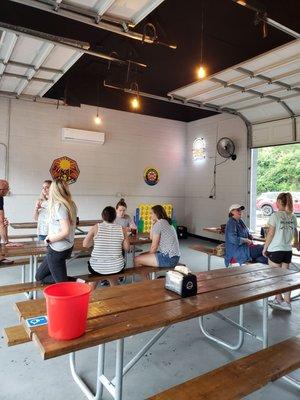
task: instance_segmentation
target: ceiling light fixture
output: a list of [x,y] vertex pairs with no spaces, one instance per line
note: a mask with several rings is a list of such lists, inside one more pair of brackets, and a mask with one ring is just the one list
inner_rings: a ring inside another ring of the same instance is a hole
[[102,122],[101,118],[99,116],[99,80],[97,80],[97,112],[95,117],[94,118],[94,122],[96,125],[100,125]]
[[131,107],[133,110],[137,110],[140,108],[140,104],[139,89],[137,82],[132,82],[130,86],[130,91],[135,92],[135,94],[132,98],[131,96],[130,103]]
[[204,9],[203,0],[202,0],[201,5],[201,34],[200,53],[201,51],[200,60],[200,65],[197,70],[197,75],[199,79],[201,79],[205,78],[207,74],[205,66],[203,64],[203,42],[204,24]]

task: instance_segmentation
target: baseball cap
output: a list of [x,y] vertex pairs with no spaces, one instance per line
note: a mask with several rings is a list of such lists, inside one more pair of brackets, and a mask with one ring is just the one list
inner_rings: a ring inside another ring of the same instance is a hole
[[235,210],[241,209],[239,210],[243,210],[246,208],[242,205],[238,204],[232,204],[229,208],[229,212],[232,212],[230,211],[237,209]]

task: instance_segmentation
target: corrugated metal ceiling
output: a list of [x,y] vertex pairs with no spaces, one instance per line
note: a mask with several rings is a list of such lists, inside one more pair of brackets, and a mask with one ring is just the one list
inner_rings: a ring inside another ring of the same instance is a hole
[[253,124],[269,120],[300,115],[300,40],[295,40],[287,44],[232,67],[189,85],[170,92],[169,95],[186,101],[216,107],[220,111],[229,109],[240,113]]
[[38,38],[34,38],[8,31],[2,30],[0,41],[0,92],[19,96],[22,95],[27,95],[39,97],[43,96],[60,78],[81,56],[82,52],[52,43]]

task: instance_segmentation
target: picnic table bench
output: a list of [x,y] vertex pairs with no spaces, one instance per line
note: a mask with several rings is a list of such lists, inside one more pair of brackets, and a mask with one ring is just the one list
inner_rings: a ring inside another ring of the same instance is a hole
[[[1,246],[0,256],[8,258],[19,257],[29,257],[29,282],[25,283],[22,275],[22,283],[19,284],[0,286],[0,296],[2,295],[26,292],[30,291],[34,295],[35,290],[40,290],[40,285],[34,281],[35,275],[39,261],[41,261],[40,257],[46,254],[47,250],[47,246],[42,242],[22,242],[22,247],[11,247]],[[75,238],[73,250],[74,254],[68,262],[76,258],[83,257],[89,257],[90,255],[91,249],[87,249],[83,247],[83,238]],[[129,237],[130,243],[133,248],[133,257],[135,253],[135,245],[151,244],[151,240],[147,234],[137,234],[139,235]]]
[[300,367],[300,336],[289,339],[257,352],[236,360],[226,365],[162,392],[149,398],[151,400],[239,400],[268,384],[284,376]]
[[[269,296],[300,288],[300,273],[259,264],[253,264],[246,269],[242,267],[231,268],[197,273],[198,287],[198,295],[184,299],[172,292],[165,290],[163,280],[145,281],[128,285],[95,290],[89,305],[87,327],[86,333],[77,339],[65,341],[57,341],[48,336],[47,326],[29,328],[26,323],[26,319],[46,314],[45,299],[20,302],[15,305],[21,321],[32,339],[38,346],[44,359],[48,359],[62,355],[69,354],[71,373],[75,381],[86,396],[90,399],[95,395],[76,371],[75,360],[75,351],[99,345],[98,356],[96,395],[100,399],[104,386],[115,400],[122,400],[122,393],[123,377],[169,328],[173,324],[193,318],[200,317],[200,329],[206,337],[228,348],[237,349],[241,347],[246,334],[250,335],[262,342],[264,349],[268,344],[268,309],[267,300]],[[226,343],[212,335],[205,329],[203,316],[212,313],[224,318],[226,322],[233,324],[239,333],[237,345]],[[124,366],[124,339],[127,337],[160,328],[128,364]],[[262,336],[252,332],[244,324],[244,304],[255,301],[263,299],[262,318]],[[105,374],[105,343],[116,341],[115,378],[109,380]],[[234,322],[222,315],[220,311],[235,306],[239,307],[239,323]]]

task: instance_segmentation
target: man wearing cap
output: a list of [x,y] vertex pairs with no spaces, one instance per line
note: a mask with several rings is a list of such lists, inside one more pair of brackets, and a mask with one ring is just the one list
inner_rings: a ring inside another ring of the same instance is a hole
[[243,264],[250,261],[268,264],[267,258],[262,255],[263,247],[262,245],[254,245],[252,239],[253,239],[247,227],[242,219],[242,211],[246,208],[240,204],[232,204],[229,208],[229,218],[226,225],[225,234],[225,246],[226,250],[225,259],[225,265],[228,266],[233,263]]

